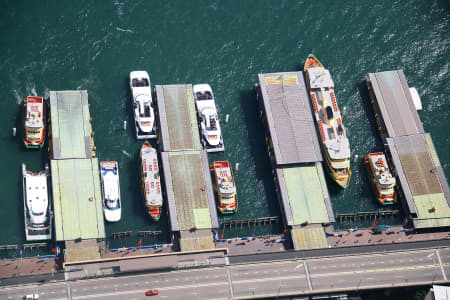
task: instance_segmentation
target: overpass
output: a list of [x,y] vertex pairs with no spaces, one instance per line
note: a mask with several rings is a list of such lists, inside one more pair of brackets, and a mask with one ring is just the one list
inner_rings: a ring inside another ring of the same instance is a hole
[[[270,254],[229,257],[229,263],[215,267],[176,270],[167,270],[162,272],[130,273],[123,276],[95,278],[87,280],[65,281],[43,284],[4,288],[0,290],[0,299],[21,299],[27,293],[38,292],[41,297],[47,299],[145,299],[145,291],[151,288],[158,288],[160,292],[159,298],[170,299],[257,299],[282,296],[304,296],[324,293],[347,292],[374,289],[437,284],[448,284],[450,275],[450,244],[447,239],[432,243],[410,243],[389,245],[375,253],[367,253],[371,247],[354,247],[343,250],[355,249],[353,254],[333,254],[333,248],[319,256],[313,255],[318,251],[296,251],[270,258]],[[417,247],[431,247],[427,249],[413,249]],[[393,246],[397,247],[398,251],[391,251]],[[259,256],[259,260],[253,259]]]

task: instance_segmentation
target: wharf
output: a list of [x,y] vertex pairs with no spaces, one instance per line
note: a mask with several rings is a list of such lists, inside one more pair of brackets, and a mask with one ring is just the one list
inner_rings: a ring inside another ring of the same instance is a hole
[[302,72],[284,72],[280,73],[259,74],[259,83],[256,87],[258,101],[266,133],[266,138],[268,150],[274,170],[276,190],[285,222],[285,226],[289,228],[295,250],[305,249],[326,248],[328,245],[322,225],[329,224],[335,221],[322,167],[322,157],[305,82]]
[[92,135],[87,91],[50,91],[50,146],[52,195],[55,221],[55,236],[57,242],[65,241],[65,259],[69,261],[79,257],[92,258],[99,258],[99,250],[95,240],[105,238],[104,222],[98,165],[98,161],[95,157],[95,148]]
[[366,81],[380,132],[384,140],[385,148],[401,186],[403,205],[410,214],[414,227],[418,229],[445,227],[450,226],[450,190],[430,134],[425,133],[418,114],[415,108],[404,74],[402,70],[371,73]]
[[166,190],[170,224],[171,230],[178,241],[181,251],[205,249],[210,249],[215,247],[212,229],[218,228],[218,222],[213,190],[206,151],[202,150],[198,130],[198,126],[192,89],[192,85],[156,85],[158,108],[158,113],[160,121],[160,139],[163,174]]

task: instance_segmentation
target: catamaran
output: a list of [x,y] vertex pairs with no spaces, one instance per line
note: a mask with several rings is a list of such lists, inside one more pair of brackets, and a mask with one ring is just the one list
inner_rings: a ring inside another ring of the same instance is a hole
[[132,71],[130,74],[130,87],[132,92],[134,111],[136,133],[136,137],[139,141],[140,139],[157,138],[156,129],[155,118],[152,99],[150,78],[146,71]]
[[373,186],[375,192],[377,196],[379,202],[383,205],[387,205],[394,204],[396,200],[396,195],[395,190],[396,180],[393,176],[387,163],[386,157],[383,153],[379,152],[380,153],[371,153],[365,156],[365,160],[364,161],[368,170],[370,180]]
[[47,183],[48,167],[43,171],[36,173],[26,170],[26,165],[22,163],[23,189],[24,213],[26,241],[46,240],[51,239],[52,230],[51,213],[48,197]]
[[119,176],[118,161],[101,161],[100,164],[100,171],[102,187],[103,197],[103,208],[104,214],[106,221],[111,222],[118,222],[121,218],[121,211],[120,188]]
[[341,113],[337,104],[336,97],[334,91],[334,83],[331,77],[329,70],[325,69],[322,64],[314,55],[310,54],[305,63],[304,70],[314,113],[315,119],[319,132],[321,145],[328,171],[333,179],[340,187],[344,188],[348,186],[351,177],[350,160],[350,146],[342,120]]
[[45,115],[46,111],[45,102],[42,97],[38,97],[28,96],[24,101],[24,143],[27,148],[42,148],[44,143],[45,137],[45,122],[46,118]]
[[141,184],[142,191],[145,205],[148,213],[154,221],[159,221],[163,204],[162,199],[162,195],[161,188],[159,167],[158,162],[157,153],[156,149],[151,146],[148,141],[145,141],[140,151],[140,162]]
[[213,181],[214,188],[216,193],[216,197],[218,205],[218,210],[223,214],[229,214],[233,213],[237,211],[237,199],[236,188],[232,172],[231,167],[228,161],[216,161],[211,164],[211,169]]
[[217,152],[224,151],[223,139],[214,98],[214,95],[209,84],[198,84],[193,86],[193,91],[200,123],[201,136],[202,142],[207,152]]

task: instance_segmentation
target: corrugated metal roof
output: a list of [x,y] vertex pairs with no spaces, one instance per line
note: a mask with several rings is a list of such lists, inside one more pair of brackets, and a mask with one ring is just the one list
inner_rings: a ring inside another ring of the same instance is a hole
[[289,226],[300,225],[304,223],[315,224],[326,224],[334,221],[334,216],[331,207],[327,207],[330,203],[321,163],[318,162],[313,164],[304,165],[297,167],[285,167],[276,169],[283,206],[287,221]]
[[268,125],[274,149],[276,165],[310,162],[322,161],[322,157],[319,145],[310,105],[309,98],[306,88],[302,72],[284,72],[282,73],[259,74],[259,80],[261,91],[262,99],[266,115],[265,117]]
[[105,236],[101,194],[98,164],[98,160],[95,158],[91,159],[79,159],[51,160],[52,184],[52,188],[54,208],[56,236],[56,241],[79,239],[104,238]]
[[88,95],[86,90],[78,91],[50,91],[50,105],[52,134],[52,153],[54,159],[92,158],[91,134],[90,129],[90,117],[88,103]]
[[162,148],[165,151],[196,150],[201,150],[202,148],[200,141],[195,105],[191,84],[183,85],[156,85],[158,108],[158,114],[160,119]]
[[317,249],[324,248],[328,248],[328,245],[324,229],[321,227],[305,227],[303,228],[294,228],[291,230],[291,234],[295,250]]
[[204,168],[208,170],[208,166],[202,165],[202,155],[200,151],[182,151],[178,152],[162,152],[164,173],[168,196],[169,208],[172,231],[197,229],[206,228],[218,228],[217,215],[215,209],[215,205],[211,208],[209,204],[214,203],[213,192],[211,182],[205,175]]
[[402,70],[374,73],[369,73],[369,77],[371,82],[377,103],[389,137],[396,137],[404,135],[417,134],[421,134],[425,132],[416,110],[407,84],[406,79]]
[[414,135],[391,138],[387,138],[388,148],[393,160],[394,166],[401,184],[401,186],[411,213],[417,214],[417,219],[413,220],[416,228],[448,226],[450,215],[450,204],[448,184],[443,173],[440,163],[429,134]]

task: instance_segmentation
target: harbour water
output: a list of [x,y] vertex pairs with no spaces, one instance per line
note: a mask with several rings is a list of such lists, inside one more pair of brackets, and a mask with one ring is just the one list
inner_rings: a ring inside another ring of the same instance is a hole
[[[0,187],[2,194],[0,205],[0,245],[13,244],[21,245],[25,242],[21,174],[21,162],[34,171],[43,169],[48,158],[47,151],[25,150],[22,141],[22,101],[28,95],[48,96],[50,90],[88,89],[94,136],[99,160],[115,160],[119,162],[123,213],[120,223],[106,224],[107,237],[115,232],[134,231],[131,238],[120,240],[108,240],[108,247],[136,246],[139,230],[162,230],[161,235],[144,239],[143,244],[157,244],[170,242],[166,211],[157,225],[146,216],[139,188],[138,167],[138,152],[143,142],[135,141],[128,77],[130,71],[143,69],[149,72],[152,84],[193,83],[209,83],[214,91],[223,129],[225,153],[209,154],[209,160],[229,160],[233,166],[239,162],[239,170],[234,171],[238,191],[239,211],[233,216],[220,217],[220,222],[236,219],[281,216],[264,141],[265,135],[259,118],[253,86],[259,73],[301,70],[308,53],[314,53],[330,71],[334,79],[336,94],[352,149],[352,177],[350,186],[344,190],[327,181],[335,214],[376,210],[380,208],[372,193],[362,161],[366,153],[383,150],[363,80],[368,73],[403,68],[409,84],[416,87],[422,99],[423,109],[419,114],[426,132],[431,133],[447,178],[450,178],[450,134],[446,122],[450,117],[450,75],[449,71],[450,19],[448,1],[330,1],[187,1],[151,2],[145,1],[115,0],[111,1],[49,1],[31,2],[1,1],[0,6],[0,89],[2,93],[0,104],[0,135],[3,142],[0,151]],[[282,232],[282,225],[226,230],[225,237],[241,235],[263,235]],[[359,224],[336,224],[337,227],[369,226],[368,222]],[[384,220],[392,225],[402,223],[399,217]],[[16,250],[1,256],[18,256]],[[12,137],[12,127],[17,127],[17,137]],[[229,123],[224,122],[226,114],[230,114]],[[123,130],[123,121],[129,125]]]

